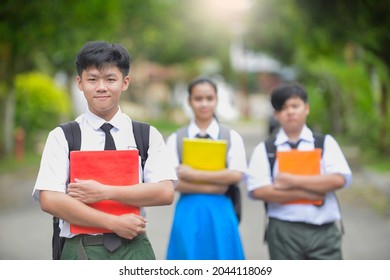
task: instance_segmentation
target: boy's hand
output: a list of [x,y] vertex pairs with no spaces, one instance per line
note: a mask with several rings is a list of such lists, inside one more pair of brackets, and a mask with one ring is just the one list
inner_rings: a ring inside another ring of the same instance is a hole
[[295,188],[295,177],[297,176],[287,173],[278,173],[278,174],[275,178],[274,182],[274,186],[276,189],[287,190]]
[[106,188],[106,186],[96,181],[92,180],[83,180],[75,179],[75,183],[72,183],[68,184],[67,193],[67,194],[76,199],[84,203],[92,203],[100,201],[105,199],[104,195],[104,191]]
[[137,236],[146,232],[146,228],[147,220],[143,217],[132,213],[130,214],[126,214],[119,216],[116,217],[115,220],[112,230],[117,234],[122,237],[128,239],[132,239]]

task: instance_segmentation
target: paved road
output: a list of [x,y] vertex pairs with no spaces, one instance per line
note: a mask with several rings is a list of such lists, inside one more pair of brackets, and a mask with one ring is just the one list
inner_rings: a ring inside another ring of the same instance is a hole
[[[37,170],[30,170],[17,176],[7,175],[0,176],[0,223],[1,227],[0,234],[0,259],[23,260],[43,260],[51,258],[51,219],[49,215],[41,212],[39,206],[32,201],[31,193]],[[390,217],[379,214],[360,198],[367,188],[373,190],[366,178],[359,172],[354,172],[354,182],[350,189],[339,192],[345,231],[343,246],[345,259],[352,260],[379,260],[390,259]],[[268,259],[267,249],[263,243],[264,214],[262,202],[250,200],[244,195],[243,200],[243,218],[240,228],[245,251],[247,259]],[[152,207],[148,209],[148,235],[154,247],[157,259],[164,259],[173,215],[174,205],[161,207]],[[240,125],[236,128],[244,136],[248,157],[255,146],[263,137],[264,127]],[[243,195],[245,191],[243,186]]]

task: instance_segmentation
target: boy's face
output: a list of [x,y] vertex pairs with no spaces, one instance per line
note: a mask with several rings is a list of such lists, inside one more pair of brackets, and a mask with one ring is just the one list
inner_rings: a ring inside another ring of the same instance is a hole
[[286,133],[299,133],[306,122],[306,118],[310,111],[309,104],[304,102],[301,98],[297,97],[292,97],[287,99],[281,110],[274,113],[275,117],[278,121]]
[[96,115],[108,121],[115,115],[119,108],[120,97],[123,91],[127,90],[130,80],[129,76],[123,77],[122,72],[116,67],[107,66],[99,70],[94,67],[90,67],[83,71],[81,77],[77,75],[78,88],[85,93],[84,94],[87,101],[89,110]]

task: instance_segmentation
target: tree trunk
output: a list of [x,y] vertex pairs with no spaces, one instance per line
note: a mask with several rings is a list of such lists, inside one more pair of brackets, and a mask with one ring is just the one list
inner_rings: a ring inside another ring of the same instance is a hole
[[14,128],[15,105],[15,94],[14,89],[11,89],[8,96],[6,101],[4,123],[4,149],[5,155],[9,155],[12,153],[14,146],[13,132]]
[[379,141],[380,147],[381,152],[385,153],[390,152],[390,148],[388,138],[388,118],[389,120],[388,113],[388,88],[386,83],[384,83],[381,88],[380,109],[381,122],[380,131],[380,137]]

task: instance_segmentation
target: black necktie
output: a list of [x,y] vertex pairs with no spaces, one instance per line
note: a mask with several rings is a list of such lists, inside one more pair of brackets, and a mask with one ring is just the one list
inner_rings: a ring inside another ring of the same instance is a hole
[[289,141],[287,142],[290,146],[292,149],[297,149],[298,146],[301,141],[301,139],[299,140],[295,143]]
[[116,148],[114,140],[110,132],[110,131],[113,127],[112,125],[108,123],[104,123],[100,128],[105,132],[105,145],[104,150],[116,150]]
[[112,252],[119,248],[122,244],[121,238],[116,234],[114,233],[105,233],[103,236],[103,243],[106,249]]
[[211,138],[209,134],[205,133],[207,134],[203,134],[199,133],[195,135],[195,138],[208,139],[210,139]]
[[[103,241],[105,248],[111,252],[115,251],[115,250],[121,246],[121,240],[119,236],[115,234],[104,234],[103,239]],[[110,132],[110,131],[113,127],[112,125],[108,123],[104,123],[101,127],[101,128],[105,133],[105,145],[104,150],[116,150],[116,148],[114,140]]]

